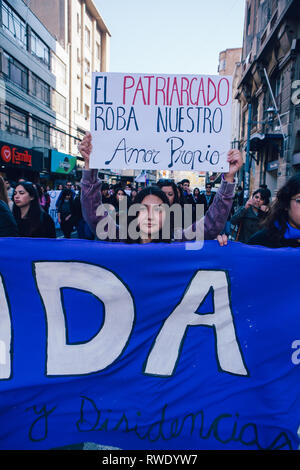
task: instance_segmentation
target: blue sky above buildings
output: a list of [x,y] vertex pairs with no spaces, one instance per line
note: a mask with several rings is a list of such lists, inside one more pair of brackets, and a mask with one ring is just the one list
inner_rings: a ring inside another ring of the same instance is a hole
[[196,74],[217,74],[219,52],[228,48],[242,47],[245,0],[108,0],[94,0],[96,5],[112,36],[110,50],[110,72]]

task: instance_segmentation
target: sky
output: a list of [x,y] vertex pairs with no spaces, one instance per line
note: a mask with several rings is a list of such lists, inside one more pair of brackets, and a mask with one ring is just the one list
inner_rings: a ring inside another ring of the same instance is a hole
[[204,74],[217,75],[219,53],[228,48],[242,47],[245,0],[94,0],[102,18],[111,34],[110,43],[110,72],[131,73]]

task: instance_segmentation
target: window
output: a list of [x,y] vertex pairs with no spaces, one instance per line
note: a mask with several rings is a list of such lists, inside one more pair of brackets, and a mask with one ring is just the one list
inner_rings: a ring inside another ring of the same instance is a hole
[[252,122],[252,127],[257,127],[258,115],[258,100],[256,97],[252,99],[252,114],[251,118]]
[[101,58],[101,48],[99,43],[96,43],[96,56],[99,61]]
[[58,129],[51,128],[51,138],[52,136],[51,142],[52,146],[58,150],[66,150],[66,134]]
[[250,24],[251,14],[251,5],[250,5],[247,10],[247,28],[248,28]]
[[247,35],[250,35],[250,30],[251,14],[251,6],[250,4],[247,10],[247,20],[246,27]]
[[90,109],[88,105],[85,105],[84,112],[84,118],[87,120],[89,120],[90,116]]
[[225,70],[226,66],[226,59],[222,59],[220,62],[219,66],[219,70],[217,71],[221,71]]
[[48,46],[33,32],[35,31],[31,31],[31,53],[34,55],[42,62],[50,68],[50,50]]
[[280,76],[276,78],[275,83],[275,97],[278,97],[280,94],[282,89],[281,85],[282,81],[281,80],[281,76]]
[[33,138],[36,138],[40,140],[45,144],[49,145],[50,147],[50,128],[49,124],[40,120],[36,118],[32,118],[32,134]]
[[80,63],[81,61],[80,52],[79,48],[77,48],[77,62]]
[[53,90],[52,97],[52,109],[64,117],[66,117],[66,98],[57,92],[58,91]]
[[87,47],[90,47],[90,31],[88,27],[85,27],[85,43]]
[[3,119],[4,128],[7,132],[19,135],[24,137],[28,137],[28,117],[27,113],[18,110],[10,105],[6,105],[4,108],[4,112]]
[[67,76],[66,64],[59,59],[53,52],[52,55],[52,71],[56,77],[57,81],[61,83],[66,84],[66,74]]
[[81,28],[80,19],[80,15],[81,14],[77,13],[77,33],[80,33]]
[[11,56],[3,51],[2,53],[1,70],[6,77],[16,85],[23,89],[27,94],[28,90],[28,69],[25,67]]
[[90,71],[90,63],[86,58],[85,61],[85,71],[84,69],[85,75],[89,75]]
[[31,86],[31,90],[30,91],[32,95],[41,100],[45,104],[50,107],[50,86],[39,78],[36,75],[32,74]]
[[[271,84],[271,88],[272,88],[276,103],[276,104],[280,111],[281,106],[282,94],[283,85],[282,83],[283,75],[278,75],[277,77],[273,78],[270,80]],[[273,107],[275,107],[274,106],[270,100],[270,106]]]
[[26,33],[26,24],[11,8],[5,1],[2,1],[2,10],[1,8],[2,16],[2,28],[9,34],[14,37],[17,42],[22,46],[20,47],[27,48]]

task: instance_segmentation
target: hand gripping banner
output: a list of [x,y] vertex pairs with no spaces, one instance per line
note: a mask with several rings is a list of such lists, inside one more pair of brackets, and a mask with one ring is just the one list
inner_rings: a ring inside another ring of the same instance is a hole
[[136,245],[75,240],[0,239],[0,449],[49,449],[82,442],[94,442],[132,450],[165,449],[195,450],[208,449],[297,449],[299,442],[297,435],[300,422],[300,341],[299,280],[300,250],[291,248],[276,250],[233,243],[221,248],[216,241],[206,242],[201,250],[185,250],[185,243]]

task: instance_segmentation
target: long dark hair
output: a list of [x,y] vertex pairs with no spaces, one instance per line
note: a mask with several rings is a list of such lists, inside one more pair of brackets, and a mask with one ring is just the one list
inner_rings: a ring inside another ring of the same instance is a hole
[[274,240],[279,241],[283,240],[285,233],[287,229],[288,219],[288,212],[290,205],[291,198],[296,195],[300,193],[300,171],[297,174],[290,178],[284,186],[279,190],[277,194],[276,199],[273,203],[268,214],[264,220],[261,225],[270,233]]
[[173,190],[174,194],[174,204],[179,203],[179,198],[176,184],[171,180],[165,179],[161,179],[157,182],[157,186],[161,189],[161,188],[171,186]]
[[119,201],[117,197],[117,193],[121,190],[124,196],[127,200],[128,207],[129,205],[129,198],[128,196],[122,187],[118,187],[114,189],[116,190],[115,191],[111,198],[111,204],[115,207],[116,211],[119,211]]
[[[184,205],[184,196],[182,187],[179,184],[176,186],[178,191],[179,191],[180,195],[178,199],[179,204],[183,207]],[[178,194],[177,195],[178,197]]]
[[[154,186],[149,186],[140,191],[137,195],[134,201],[134,204],[142,204],[145,197],[149,195],[153,195],[161,199],[162,203],[169,206],[169,202],[168,198],[164,192],[157,186],[153,185]],[[152,240],[153,243],[162,243],[160,242],[170,243],[172,238],[172,233],[173,231],[171,226],[170,238],[166,239],[162,237],[162,228],[159,232],[159,235],[157,239]],[[141,243],[141,239],[135,240],[130,239],[129,234],[128,235],[127,243]],[[139,215],[128,217],[128,225],[135,219]]]
[[[29,237],[37,230],[41,223],[41,219],[44,212],[40,205],[39,200],[38,193],[36,187],[30,182],[21,182],[17,184],[15,190],[18,186],[22,186],[27,193],[34,199],[31,200],[29,209],[26,215],[26,219],[29,219],[30,223],[30,230],[28,235]],[[13,214],[18,224],[21,219],[21,209],[14,204],[13,207]],[[13,197],[14,200],[14,194]]]
[[0,178],[0,200],[4,201],[8,206],[9,201],[8,200],[7,190],[6,188],[5,181],[1,175]]
[[[200,190],[197,186],[195,189],[194,187],[193,194],[194,200],[198,203],[200,196]],[[195,193],[197,189],[198,193],[196,196]]]

